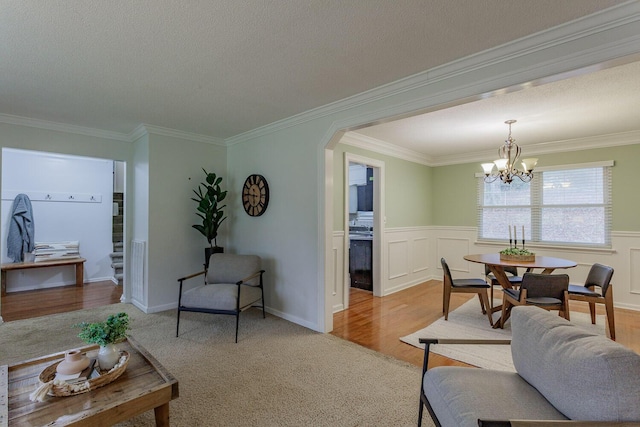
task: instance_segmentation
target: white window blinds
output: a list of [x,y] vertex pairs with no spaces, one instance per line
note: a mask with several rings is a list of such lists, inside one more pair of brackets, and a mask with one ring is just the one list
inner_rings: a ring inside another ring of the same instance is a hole
[[562,245],[581,245],[599,247],[611,247],[611,166],[614,162],[608,162],[604,165],[570,166],[537,171],[531,183],[524,183],[516,179],[510,184],[503,184],[499,180],[492,183],[485,183],[482,177],[478,179],[478,231],[480,240],[509,240],[509,227],[515,225],[519,244],[523,238],[528,242]]

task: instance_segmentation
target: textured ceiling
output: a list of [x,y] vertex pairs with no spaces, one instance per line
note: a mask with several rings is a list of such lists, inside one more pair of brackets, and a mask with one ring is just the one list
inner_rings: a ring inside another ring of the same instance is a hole
[[605,135],[609,135],[640,130],[640,61],[631,63],[538,86],[528,87],[515,92],[497,94],[489,98],[433,112],[362,129],[357,133],[422,154],[439,163],[438,158],[464,153],[480,153],[489,150],[495,155],[486,160],[493,160],[499,146],[503,144],[508,135],[509,128],[504,122],[511,119],[518,120],[512,127],[512,136],[521,147]]
[[[0,113],[125,133],[142,123],[220,138],[227,138],[495,46],[619,4],[621,0],[302,0],[212,0],[190,1],[147,0],[71,1],[1,0],[0,13]],[[494,121],[502,123],[503,117],[496,112]],[[514,131],[524,133],[524,126]]]

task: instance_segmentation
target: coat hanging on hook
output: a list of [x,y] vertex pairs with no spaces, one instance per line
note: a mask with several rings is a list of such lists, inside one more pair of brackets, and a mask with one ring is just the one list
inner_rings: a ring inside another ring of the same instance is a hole
[[24,253],[28,253],[33,252],[35,245],[34,236],[35,238],[35,227],[33,218],[31,201],[26,194],[21,193],[17,195],[13,202],[11,222],[10,221],[7,243],[7,255],[16,262],[22,262],[24,259]]

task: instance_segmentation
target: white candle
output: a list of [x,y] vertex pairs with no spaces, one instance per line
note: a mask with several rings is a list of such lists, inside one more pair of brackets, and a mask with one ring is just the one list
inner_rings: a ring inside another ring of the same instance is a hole
[[509,230],[509,239],[511,243],[512,240],[512,234],[511,227],[510,225],[508,226]]
[[524,244],[525,237],[525,233],[524,224],[522,227],[522,238]]
[[514,240],[516,243],[517,245],[517,229],[515,225],[514,226]]

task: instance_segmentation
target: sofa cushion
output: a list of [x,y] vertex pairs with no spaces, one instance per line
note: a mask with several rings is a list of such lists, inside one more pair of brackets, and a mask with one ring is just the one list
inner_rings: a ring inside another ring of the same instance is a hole
[[478,419],[530,419],[567,420],[564,416],[551,405],[547,400],[516,373],[463,367],[437,367],[427,370],[423,379],[424,391],[442,426],[478,426]]
[[512,310],[512,343],[511,347],[514,365],[518,373],[533,386],[554,406],[571,420],[611,421],[640,421],[640,355],[602,335],[595,334],[584,330],[561,317],[534,306],[518,306]]

